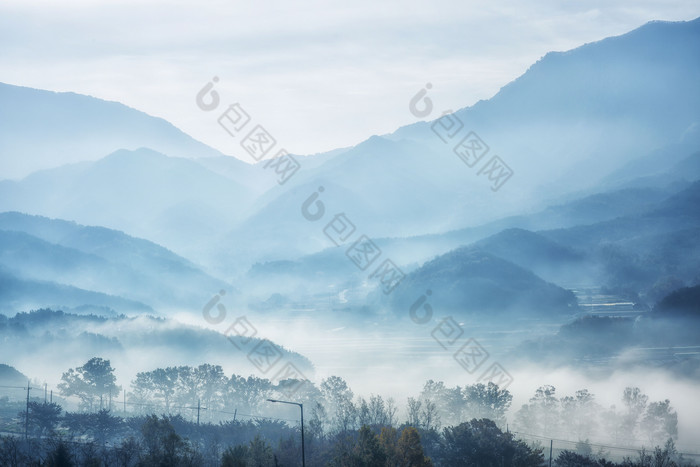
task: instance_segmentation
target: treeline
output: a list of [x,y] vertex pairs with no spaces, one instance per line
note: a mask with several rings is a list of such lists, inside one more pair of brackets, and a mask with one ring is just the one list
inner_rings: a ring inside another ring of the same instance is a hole
[[[263,467],[300,466],[302,455],[298,431],[278,422],[264,421],[233,422],[197,425],[180,417],[159,417],[154,415],[120,420],[110,419],[108,414],[102,414],[114,430],[119,430],[124,437],[118,444],[94,440],[86,441],[80,436],[53,435],[41,438],[31,438],[25,442],[20,436],[0,436],[0,464],[9,467],[32,465],[45,466],[114,465],[127,467],[138,466],[188,466]],[[435,430],[421,430],[411,426],[363,428],[329,436],[317,437],[312,433],[305,438],[305,458],[307,466],[370,467],[412,466],[417,467],[475,465],[505,465],[538,466],[543,462],[542,450],[532,448],[509,433],[503,433],[491,420],[481,419],[446,428],[440,434]],[[430,456],[424,446],[430,449]]]
[[[86,424],[70,434],[57,431],[47,436],[24,439],[20,436],[0,436],[0,465],[8,467],[33,466],[59,467],[86,466],[114,466],[133,467],[150,466],[299,467],[302,457],[299,430],[280,422],[262,420],[198,425],[179,416],[171,417],[146,416],[123,419],[111,416],[105,409],[92,416],[101,418],[103,436],[119,434],[122,438],[117,442],[107,442]],[[545,465],[542,447],[529,445],[508,432],[503,432],[489,419],[473,420],[439,430],[425,430],[405,425],[398,427],[362,427],[358,430],[318,437],[311,433],[305,439],[305,461],[309,467],[465,467],[470,466],[493,467],[508,466],[533,467]],[[564,450],[555,458],[554,465],[566,467],[674,467],[694,465],[684,461],[670,440],[663,448],[658,447],[650,452],[642,451],[632,458],[626,458],[620,463],[611,462],[600,456]],[[85,420],[93,424],[97,418]],[[85,438],[91,432],[93,439]]]
[[[456,425],[466,420],[485,418],[492,419],[500,428],[505,428],[507,412],[511,405],[512,394],[492,383],[449,388],[441,382],[428,381],[419,395],[408,398],[404,407],[405,419],[400,420],[398,416],[399,407],[394,399],[372,394],[369,398],[356,396],[345,380],[337,376],[327,377],[318,386],[310,381],[284,380],[274,383],[267,379],[251,376],[245,377],[234,374],[227,378],[219,365],[202,364],[196,367],[185,366],[162,368],[138,373],[132,382],[126,396],[130,412],[143,415],[150,414],[181,415],[193,419],[199,407],[202,421],[227,421],[235,415],[246,417],[258,417],[281,412],[297,417],[299,412],[289,408],[272,408],[267,399],[291,398],[304,405],[308,422],[316,429],[324,433],[344,432],[365,426],[396,426],[402,422],[428,430],[448,425]],[[104,408],[119,407],[118,395],[123,390],[117,383],[110,361],[99,358],[92,358],[82,366],[65,372],[58,387],[62,396],[79,398],[80,409],[89,412]]]
[[[417,466],[505,465],[536,466],[544,462],[543,448],[521,441],[525,435],[553,436],[561,432],[565,438],[581,440],[575,452],[565,451],[558,455],[556,465],[626,466],[685,465],[672,443],[677,437],[677,415],[668,401],[652,402],[637,388],[625,388],[620,409],[604,409],[586,389],[559,399],[553,386],[543,386],[516,412],[514,423],[506,424],[513,395],[492,383],[450,387],[430,379],[420,393],[399,407],[393,399],[372,395],[368,398],[355,396],[345,380],[334,375],[321,381],[318,386],[309,381],[285,380],[275,383],[259,377],[226,376],[220,366],[208,365],[171,367],[138,373],[126,391],[130,415],[113,410],[121,405],[113,400],[121,390],[109,361],[95,357],[83,365],[65,372],[58,387],[62,396],[79,398],[79,412],[65,412],[59,404],[33,401],[7,427],[14,426],[15,435],[2,438],[0,445],[0,465],[126,465],[298,466],[302,457],[298,407],[273,403],[277,398],[303,403],[306,461],[309,466],[376,467]],[[612,444],[640,445],[633,437],[647,435],[650,446],[665,446],[649,453],[640,453],[639,458],[615,464],[605,460],[606,452],[594,453],[586,439],[608,432]],[[28,440],[22,440],[26,428]]]
[[620,407],[612,406],[605,408],[596,402],[595,396],[586,389],[577,390],[573,396],[557,397],[556,388],[550,385],[546,385],[537,389],[535,395],[515,413],[514,428],[534,434],[552,437],[560,436],[569,439],[584,440],[594,437],[607,440],[614,445],[640,446],[640,444],[649,446],[662,445],[669,439],[678,440],[678,417],[669,400],[650,402],[648,397],[638,388],[625,388],[622,395]]

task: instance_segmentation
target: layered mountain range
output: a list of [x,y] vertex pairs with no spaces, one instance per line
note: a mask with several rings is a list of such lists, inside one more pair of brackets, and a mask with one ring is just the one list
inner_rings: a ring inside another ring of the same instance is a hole
[[[237,290],[243,305],[265,303],[274,293],[289,303],[332,291],[359,308],[405,308],[428,287],[450,308],[472,313],[513,309],[571,313],[578,303],[570,289],[578,285],[606,287],[651,306],[674,288],[697,284],[700,172],[700,19],[686,22],[651,22],[629,33],[562,52],[549,53],[491,98],[446,114],[436,110],[429,121],[410,124],[387,135],[375,135],[353,147],[314,156],[296,156],[301,168],[282,185],[264,161],[254,165],[223,154],[193,139],[165,121],[116,103],[70,93],[58,93],[0,84],[0,276],[0,306],[6,312],[42,307],[106,307],[119,312],[198,311],[219,289]],[[378,284],[348,258],[347,248],[364,234],[406,275],[392,297],[382,297]],[[345,244],[337,247],[326,231],[334,218],[342,214],[354,227]],[[484,168],[495,155],[513,172],[505,184],[496,186]],[[482,155],[478,162],[464,157],[470,131],[479,138]],[[320,217],[311,219],[302,210],[315,202],[323,207]],[[445,131],[446,121],[457,126]]]

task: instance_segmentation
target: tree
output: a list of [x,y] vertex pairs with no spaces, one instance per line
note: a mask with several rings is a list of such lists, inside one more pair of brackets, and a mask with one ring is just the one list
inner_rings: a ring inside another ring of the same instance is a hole
[[[205,406],[210,409],[221,408],[223,405],[223,395],[225,391],[226,378],[223,371],[222,367],[218,365],[202,364],[197,367],[194,371],[194,378],[197,382],[198,394]],[[213,412],[209,412],[210,417]]]
[[398,448],[397,430],[392,427],[382,427],[379,437],[379,443],[386,456],[386,467],[393,467],[398,466],[400,462]]
[[124,428],[124,423],[123,418],[111,415],[110,411],[106,409],[102,409],[96,413],[88,415],[89,430],[95,441],[100,443],[104,443],[108,440],[113,438],[120,434]]
[[272,383],[268,380],[250,376],[247,378],[233,374],[226,385],[226,396],[225,405],[228,410],[236,409],[257,415],[260,411],[261,405],[271,395],[273,388]]
[[141,464],[145,466],[160,466],[164,467],[185,465],[189,464],[188,460],[192,457],[192,453],[186,441],[176,433],[174,428],[167,416],[160,419],[156,415],[152,415],[147,417],[141,428],[141,430],[146,450],[146,455],[142,460]]
[[529,430],[535,433],[546,436],[550,435],[557,430],[559,420],[558,401],[555,394],[557,389],[550,385],[546,385],[538,388],[535,393],[534,397],[530,399],[528,404],[523,405],[516,415],[516,423],[519,428],[525,430]]
[[368,467],[383,466],[386,461],[386,455],[381,446],[378,438],[367,425],[361,427],[358,436],[358,440],[353,450],[353,458],[357,467]]
[[440,455],[441,464],[455,467],[477,465],[481,467],[497,467],[503,465],[522,467],[531,466],[540,466],[544,459],[541,449],[533,449],[523,442],[514,439],[512,433],[503,433],[492,420],[484,419],[478,420],[474,419],[454,427],[448,427],[443,430],[443,443]]
[[69,431],[72,436],[81,436],[87,433],[89,426],[90,421],[89,414],[76,412],[77,413],[66,412],[63,418],[62,425],[66,427]]
[[603,428],[605,433],[613,440],[613,443],[617,444],[621,433],[621,425],[619,422],[620,416],[615,405],[611,405],[607,410],[602,411],[600,419]]
[[308,432],[310,435],[310,441],[319,440],[323,440],[328,420],[325,407],[317,401],[312,407],[311,412],[311,416],[308,422]]
[[601,408],[595,402],[594,395],[585,389],[577,390],[574,397],[568,396],[560,399],[562,424],[566,431],[574,437],[578,439],[584,439],[591,436],[597,426],[596,417],[599,413]]
[[657,467],[675,467],[679,464],[675,460],[680,460],[674,443],[672,439],[668,439],[663,449],[659,446],[655,447],[653,455],[654,461],[654,465]]
[[[299,441],[299,437],[296,433],[285,438],[279,439],[278,446],[274,453],[276,464],[274,465],[297,465],[302,456],[301,449],[301,445]],[[306,452],[310,455],[310,451],[307,447]]]
[[[444,382],[440,381],[436,382],[432,380],[428,380],[424,385],[419,397],[422,402],[423,407],[422,418],[422,425],[427,429],[433,427],[438,428],[442,420],[442,416],[446,416],[450,422],[455,411],[458,419],[461,408],[461,394],[457,388],[457,398],[454,393],[448,397],[449,390],[445,386]],[[456,407],[449,407],[450,403],[455,401],[456,398],[459,401]]]
[[416,428],[412,427],[407,427],[402,432],[397,444],[398,466],[403,467],[432,467],[432,462],[425,456],[421,443],[419,434]]
[[159,368],[148,372],[137,373],[136,378],[132,383],[132,389],[134,393],[148,395],[162,400],[165,405],[165,412],[170,414],[170,405],[177,389],[178,379],[178,369],[174,367],[170,367],[163,369]]
[[397,409],[395,400],[391,397],[388,397],[386,401],[386,406],[387,426],[393,426],[397,420],[396,418]]
[[121,387],[116,385],[116,378],[114,375],[114,370],[111,366],[110,361],[95,357],[87,362],[82,366],[75,369],[71,369],[63,374],[61,378],[61,383],[58,384],[59,391],[65,396],[76,396],[80,398],[84,406],[92,410],[96,399],[100,399],[100,408],[102,408],[105,396],[112,394],[116,395],[121,391]]
[[357,409],[357,417],[358,423],[362,426],[370,424],[370,417],[369,406],[367,402],[363,397],[359,397],[356,405]]
[[221,467],[247,467],[247,460],[249,456],[248,449],[247,445],[240,445],[233,448],[231,446],[225,450],[222,456],[221,463]]
[[421,425],[424,429],[429,430],[434,428],[439,429],[441,421],[440,417],[436,403],[429,399],[425,399],[423,407],[423,411],[421,413]]
[[[29,426],[33,433],[40,435],[46,435],[51,434],[59,423],[62,410],[61,406],[55,403],[47,403],[29,402],[29,416],[28,418]],[[18,415],[23,419],[27,415],[25,410]]]
[[587,455],[583,455],[569,450],[563,450],[555,460],[555,465],[558,467],[599,467],[600,463],[594,459]]
[[48,454],[45,465],[49,467],[71,467],[76,464],[74,464],[72,455],[69,447],[67,443],[62,440],[59,440],[54,449]]
[[407,423],[411,426],[416,427],[421,427],[421,410],[422,402],[419,400],[412,397],[409,397],[407,401],[407,409],[408,419]]
[[22,445],[23,441],[20,438],[13,435],[7,436],[0,436],[0,466],[17,467],[28,465],[29,461],[26,457],[24,448]]
[[382,397],[378,395],[371,395],[369,404],[370,426],[384,426],[389,424],[389,415],[388,415],[385,403]]
[[469,414],[474,418],[487,418],[493,420],[500,428],[504,428],[506,421],[506,413],[510,407],[513,397],[508,390],[499,388],[495,383],[489,381],[488,385],[479,383],[465,387],[463,391],[462,390]]
[[63,424],[74,434],[85,435],[90,435],[96,442],[103,443],[110,439],[119,435],[124,428],[124,421],[120,417],[112,416],[109,410],[103,409],[95,413],[66,413],[63,420]]
[[[141,447],[138,441],[132,436],[130,436],[122,441],[120,445],[115,450],[114,455],[117,465],[124,466],[130,466],[135,465],[136,461],[140,455]],[[109,465],[111,464],[107,463],[105,464]]]
[[331,417],[336,429],[342,432],[346,432],[353,427],[357,416],[357,410],[352,401],[353,397],[353,392],[342,378],[336,376],[332,376],[323,380],[320,386],[321,391],[330,408]]
[[677,467],[680,465],[692,465],[690,464],[685,464],[683,458],[678,453],[675,447],[673,440],[669,439],[664,446],[664,448],[657,446],[652,453],[648,453],[644,448],[638,453],[636,462],[626,457],[622,465],[625,467]]
[[179,366],[177,369],[177,382],[175,395],[177,403],[182,406],[195,406],[198,401],[198,381],[193,368],[189,366]]
[[636,388],[626,387],[623,393],[623,405],[625,410],[622,415],[621,424],[621,428],[628,438],[635,438],[638,423],[645,410],[648,400],[648,396],[644,395],[639,388],[635,387]]
[[279,399],[293,399],[298,402],[302,403],[306,407],[312,407],[315,403],[323,401],[323,395],[319,389],[309,380],[290,379],[284,379],[279,381],[273,388],[276,394],[274,398]]
[[641,422],[642,431],[645,432],[649,440],[653,444],[660,443],[668,439],[677,439],[678,433],[677,427],[678,423],[678,414],[670,408],[670,402],[667,398],[664,402],[651,402],[648,406]]
[[272,467],[274,464],[274,455],[271,446],[258,434],[249,444],[247,465],[250,467]]

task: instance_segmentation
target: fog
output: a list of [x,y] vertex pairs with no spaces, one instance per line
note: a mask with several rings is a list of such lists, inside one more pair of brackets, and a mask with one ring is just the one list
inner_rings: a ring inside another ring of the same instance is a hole
[[[402,105],[413,123],[322,154],[290,154],[218,74],[183,92],[195,117],[231,137],[233,154],[222,154],[157,117],[93,97],[0,84],[0,110],[0,122],[0,164],[20,174],[22,157],[28,160],[24,179],[0,174],[0,464],[21,452],[26,464],[43,464],[67,452],[76,463],[89,464],[85,451],[102,449],[99,461],[132,452],[123,465],[299,465],[297,408],[276,403],[303,404],[308,422],[310,465],[436,465],[542,465],[550,439],[558,466],[635,456],[641,447],[678,465],[700,453],[700,271],[700,61],[700,18],[683,22],[653,22],[622,35],[543,56],[490,99],[438,109],[437,81],[418,85]],[[39,136],[31,117],[37,113],[57,124]],[[171,446],[167,462],[160,447]]]

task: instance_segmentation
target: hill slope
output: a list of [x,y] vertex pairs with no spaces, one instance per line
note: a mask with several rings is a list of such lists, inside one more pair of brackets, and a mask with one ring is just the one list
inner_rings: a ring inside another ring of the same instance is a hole
[[[142,148],[135,151],[119,150],[99,160],[35,173],[18,182],[0,181],[0,211],[18,211],[39,215],[73,220],[85,224],[98,225],[127,232],[132,235],[147,238],[189,256],[193,255],[207,239],[232,226],[245,215],[250,202],[249,191],[229,178],[209,171],[194,161],[166,156],[148,149]],[[201,243],[192,242],[196,237]]]
[[427,290],[431,290],[431,305],[442,310],[461,315],[475,313],[486,318],[490,315],[497,315],[511,312],[520,315],[533,314],[572,313],[577,306],[575,297],[571,292],[544,281],[531,272],[514,264],[473,247],[464,247],[438,257],[407,275],[390,297],[393,310],[406,311]]
[[144,146],[176,157],[211,157],[221,155],[217,151],[190,137],[163,119],[153,117],[119,103],[73,93],[60,93],[0,83],[0,121],[4,122],[0,128],[0,154],[4,155],[0,160],[0,179],[23,177],[34,171],[87,160],[93,160],[120,149],[136,149]]
[[[0,214],[0,264],[18,280],[52,282],[101,293],[119,296],[148,304],[154,307],[183,308],[199,307],[209,299],[212,293],[227,286],[226,284],[204,273],[187,260],[156,244],[115,231],[100,227],[89,227],[70,222],[11,212]],[[48,302],[33,302],[35,306],[66,305],[70,303],[52,300]],[[30,284],[25,283],[19,290],[25,291],[27,300],[33,300]],[[19,300],[23,296],[15,296],[14,301]],[[67,291],[63,290],[60,296],[65,296]],[[99,303],[86,302],[95,305]]]

